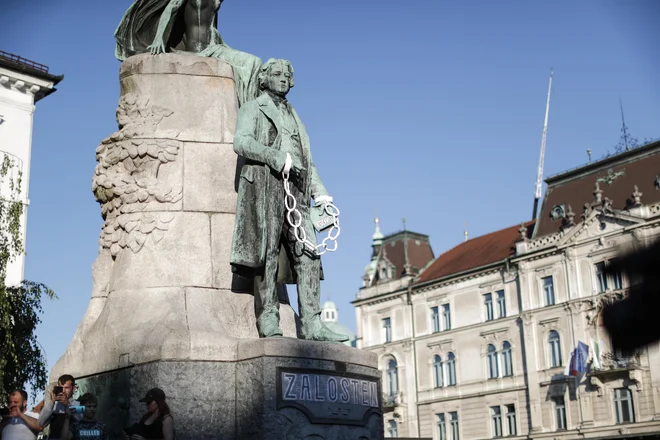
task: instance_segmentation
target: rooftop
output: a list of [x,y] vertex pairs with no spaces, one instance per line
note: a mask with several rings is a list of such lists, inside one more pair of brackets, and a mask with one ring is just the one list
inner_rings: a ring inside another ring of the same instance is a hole
[[0,50],[0,67],[4,67],[16,71],[49,81],[51,81],[55,84],[59,83],[63,78],[63,74],[58,76],[50,74],[48,66],[22,57],[11,53]]
[[[642,200],[645,205],[660,202],[660,140],[636,148],[545,179],[548,184],[533,236],[536,238],[555,233],[560,231],[564,219],[556,213],[568,212],[570,207],[579,219],[584,210],[585,205],[595,202],[595,188],[597,182],[603,198],[611,199],[613,210],[625,210],[629,205],[636,186],[642,195]],[[554,207],[555,215],[551,217]]]
[[404,271],[407,263],[415,274],[422,270],[434,257],[433,252],[428,240],[428,236],[410,231],[401,231],[394,234],[390,234],[383,239],[382,251],[381,256],[383,256],[396,267],[397,273],[396,279],[400,278]]
[[[415,284],[419,284],[443,278],[452,275],[486,266],[490,264],[502,261],[511,256],[515,251],[515,244],[520,238],[520,225],[516,225],[468,240],[455,247],[439,256],[432,264],[421,273]],[[530,221],[525,224],[529,234],[535,221]]]

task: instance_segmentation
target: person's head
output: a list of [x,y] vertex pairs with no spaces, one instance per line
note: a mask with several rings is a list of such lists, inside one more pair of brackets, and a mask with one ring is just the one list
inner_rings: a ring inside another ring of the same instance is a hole
[[10,393],[9,406],[10,411],[16,408],[21,412],[26,412],[28,396],[25,390],[15,390]]
[[72,397],[75,390],[76,385],[75,384],[75,380],[73,376],[66,374],[61,376],[58,380],[58,385],[63,388],[63,393],[68,400]]
[[286,60],[271,58],[262,66],[259,75],[259,85],[261,90],[268,90],[272,93],[284,97],[294,85],[293,70],[291,63]]
[[80,405],[85,407],[83,418],[85,420],[93,420],[95,419],[98,402],[96,396],[90,393],[86,393],[80,397],[79,402],[80,400]]
[[165,401],[166,397],[165,393],[159,388],[153,388],[147,392],[144,398],[139,401],[146,404],[148,413],[153,414],[158,411],[161,416],[164,415],[170,414],[170,410],[169,407]]

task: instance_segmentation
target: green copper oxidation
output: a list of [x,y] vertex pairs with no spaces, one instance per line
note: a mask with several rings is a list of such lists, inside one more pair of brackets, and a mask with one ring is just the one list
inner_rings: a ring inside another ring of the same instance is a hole
[[232,48],[225,44],[217,28],[217,14],[223,0],[136,0],[125,13],[115,32],[116,45],[115,56],[121,61],[133,55],[150,52],[156,54],[167,52],[186,52],[202,56],[215,58],[226,62],[233,67],[238,98],[241,105],[257,96],[258,88],[258,77],[261,61],[258,57]]
[[328,195],[312,159],[308,135],[298,115],[285,98],[293,83],[293,69],[288,61],[271,59],[262,67],[259,77],[260,88],[264,92],[256,99],[245,103],[239,111],[234,143],[234,151],[246,160],[240,173],[234,235],[230,260],[234,272],[256,280],[255,307],[259,332],[262,337],[282,336],[279,326],[279,303],[277,293],[277,282],[296,283],[298,288],[299,309],[302,325],[301,334],[304,339],[341,342],[348,340],[346,336],[333,332],[320,321],[320,281],[322,277],[320,257],[297,242],[287,221],[284,201],[285,193],[281,174],[288,154],[292,157],[292,190],[302,217],[302,225],[309,239],[316,243],[315,232],[310,216],[310,200]]

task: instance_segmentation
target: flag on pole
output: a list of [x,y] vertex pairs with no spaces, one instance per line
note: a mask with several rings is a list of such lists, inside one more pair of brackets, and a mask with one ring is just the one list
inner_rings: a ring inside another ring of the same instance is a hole
[[601,360],[600,347],[598,341],[592,339],[591,342],[592,349],[593,351],[592,368],[597,369],[601,369],[602,367]]
[[578,341],[578,347],[574,351],[572,357],[570,369],[570,376],[578,376],[579,373],[586,373],[586,368],[589,350],[589,347],[581,341]]
[[566,376],[570,376],[571,374],[572,365],[574,356],[574,351],[571,351],[569,355],[569,362],[567,362],[565,367],[564,374]]
[[578,346],[577,350],[579,354],[578,360],[578,371],[581,373],[586,373],[587,369],[587,365],[589,354],[589,346],[581,341],[578,341]]

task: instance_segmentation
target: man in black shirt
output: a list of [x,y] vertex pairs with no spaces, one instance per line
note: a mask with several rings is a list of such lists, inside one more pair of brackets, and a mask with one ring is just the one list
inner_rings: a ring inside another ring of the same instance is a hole
[[80,399],[80,404],[84,407],[84,411],[82,420],[75,420],[73,417],[75,410],[70,407],[67,411],[61,433],[61,440],[107,440],[107,437],[105,424],[96,420],[96,410],[98,402],[97,398],[92,393],[86,393]]

